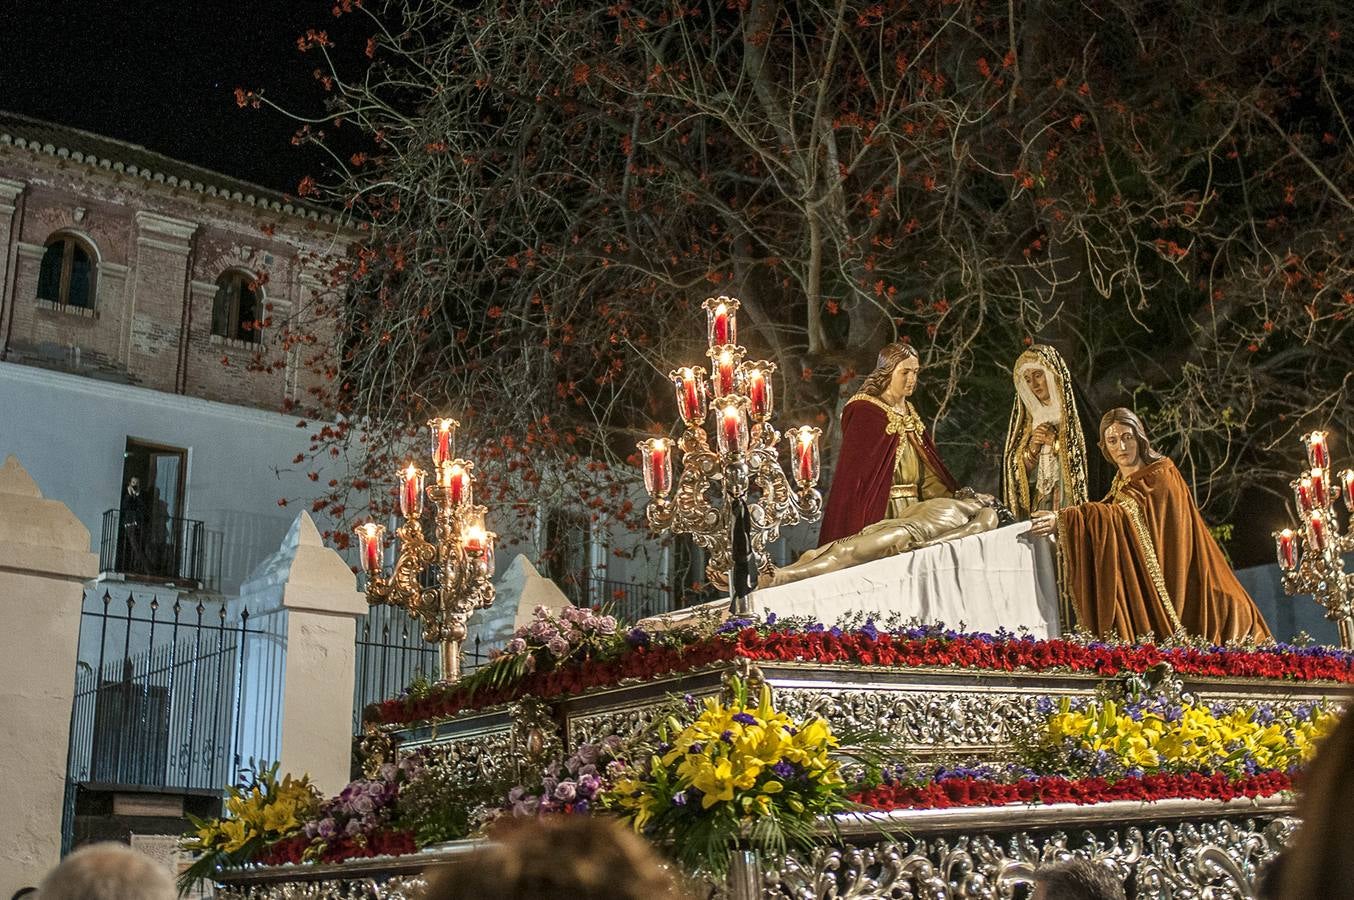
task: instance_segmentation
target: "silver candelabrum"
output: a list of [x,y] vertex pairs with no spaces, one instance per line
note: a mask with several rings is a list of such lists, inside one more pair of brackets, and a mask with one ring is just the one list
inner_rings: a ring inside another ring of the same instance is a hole
[[[711,369],[708,377],[702,366],[681,367],[670,373],[685,430],[675,445],[681,452],[681,471],[673,494],[673,441],[665,436],[638,442],[646,488],[650,496],[646,519],[655,530],[689,535],[708,555],[706,577],[713,583],[728,582],[733,614],[751,612],[748,599],[758,574],[772,570],[765,548],[779,537],[780,527],[818,518],[823,500],[816,487],[820,473],[819,428],[805,425],[786,434],[791,462],[791,477],[783,472],[777,448],[782,437],[772,424],[774,362],[745,360],[746,351],[736,343],[737,299],[723,296],[705,300]],[[713,414],[714,447],[707,435],[706,423]]]
[[[383,573],[384,526],[368,522],[356,528],[364,571],[368,603],[400,606],[422,622],[424,640],[440,643],[443,680],[454,681],[460,679],[462,643],[467,635],[467,618],[477,609],[489,607],[496,596],[491,581],[494,570],[494,534],[485,528],[486,507],[473,504],[473,462],[454,457],[455,432],[460,423],[450,418],[430,419],[431,455],[437,482],[425,486],[426,472],[411,463],[400,470],[399,506],[404,523],[394,532],[400,547],[389,577]],[[424,493],[434,502],[435,542],[425,539],[421,522]]]
[[[1337,622],[1342,648],[1354,648],[1354,575],[1345,571],[1343,555],[1354,550],[1354,470],[1347,468],[1341,471],[1337,479],[1332,479],[1326,431],[1314,431],[1303,436],[1310,468],[1290,483],[1301,522],[1297,530],[1287,528],[1273,533],[1285,592],[1290,595],[1309,594],[1326,609],[1326,617]],[[1336,504],[1341,497],[1350,516],[1345,533],[1340,534]]]

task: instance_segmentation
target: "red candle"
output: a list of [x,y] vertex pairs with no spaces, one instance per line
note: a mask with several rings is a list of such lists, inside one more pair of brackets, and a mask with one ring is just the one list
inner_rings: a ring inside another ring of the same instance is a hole
[[359,540],[360,554],[365,571],[369,573],[378,573],[381,568],[381,538],[385,527],[372,523],[367,523],[355,529]]
[[642,456],[643,472],[646,489],[650,495],[666,496],[671,486],[671,443],[665,438],[653,438],[640,442],[637,446]]
[[1323,514],[1319,510],[1315,510],[1311,513],[1309,521],[1311,540],[1313,549],[1319,552],[1326,550],[1326,541],[1325,522]]
[[455,460],[443,465],[441,470],[442,478],[442,485],[446,491],[448,504],[454,506],[469,502],[470,492],[470,474],[462,460]]
[[731,351],[725,350],[720,352],[716,360],[715,396],[725,396],[734,393],[735,377],[735,362],[734,355]]
[[715,320],[715,330],[714,339],[717,344],[726,344],[734,342],[731,330],[732,317],[726,304],[721,303],[716,307]]
[[1301,514],[1305,515],[1312,511],[1312,486],[1310,477],[1304,476],[1295,483],[1295,493],[1299,509]]
[[799,480],[803,482],[811,481],[812,474],[811,444],[805,441],[803,434],[797,445],[799,454],[798,475]]
[[1280,532],[1276,533],[1277,551],[1279,566],[1285,571],[1293,569],[1297,563],[1297,542],[1295,533],[1290,529],[1285,529]]
[[679,410],[684,421],[689,425],[697,423],[704,418],[706,401],[703,368],[682,367],[672,372],[670,376],[674,383]]
[[1323,509],[1328,506],[1330,498],[1327,489],[1325,474],[1325,470],[1320,468],[1312,468],[1308,476],[1311,482],[1311,495],[1316,507]]
[[769,411],[767,384],[766,374],[759,368],[751,368],[747,374],[747,389],[751,415],[758,420],[765,418]]
[[721,410],[719,435],[721,440],[721,450],[727,453],[744,451],[746,447],[746,425],[743,411],[738,405],[728,404]]
[[1327,434],[1323,431],[1314,431],[1305,437],[1310,462],[1313,467],[1326,468],[1329,464],[1329,455],[1326,440]]
[[802,487],[816,482],[818,475],[818,438],[821,431],[811,426],[802,426],[791,431],[788,436],[791,446],[794,478]]
[[733,298],[721,296],[707,299],[704,304],[707,314],[707,334],[710,346],[715,347],[736,343],[736,314],[740,302]]
[[481,526],[472,526],[467,529],[464,541],[464,546],[467,551],[474,553],[483,552],[485,548],[487,539],[487,533]]
[[1344,500],[1347,510],[1354,514],[1354,469],[1345,469],[1340,474],[1340,480],[1342,487]]
[[440,466],[452,458],[452,443],[455,430],[458,424],[454,419],[446,418],[432,419],[429,423],[432,439],[432,446],[431,453],[434,465]]
[[399,498],[401,513],[405,518],[417,518],[421,513],[421,507],[424,479],[424,473],[415,466],[411,464],[402,471],[402,484]]

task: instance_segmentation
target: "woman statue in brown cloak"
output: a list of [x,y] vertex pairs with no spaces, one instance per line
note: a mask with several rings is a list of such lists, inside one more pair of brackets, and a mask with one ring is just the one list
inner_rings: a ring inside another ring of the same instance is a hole
[[1184,633],[1219,643],[1244,639],[1266,640],[1272,636],[1254,603],[1237,580],[1199,512],[1187,485],[1172,462],[1151,448],[1140,419],[1130,410],[1118,407],[1105,414],[1099,427],[1099,447],[1119,470],[1106,500],[1033,513],[1032,534],[1057,534],[1061,589],[1075,610],[1079,624],[1099,635],[1131,640],[1149,633],[1160,636]]
[[907,551],[929,544],[990,530],[998,525],[993,498],[960,487],[941,460],[928,431],[908,399],[916,388],[920,365],[916,350],[906,343],[890,343],[879,352],[878,364],[843,410],[841,445],[820,531],[820,548],[806,552],[795,563],[778,569],[762,587],[787,583]]

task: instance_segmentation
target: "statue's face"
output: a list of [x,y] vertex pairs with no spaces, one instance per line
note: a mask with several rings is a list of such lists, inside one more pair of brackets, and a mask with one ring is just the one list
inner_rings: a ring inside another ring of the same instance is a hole
[[890,394],[902,398],[906,398],[912,395],[918,383],[920,364],[918,359],[914,357],[908,357],[898,364],[893,371],[890,381]]
[[1106,429],[1102,438],[1103,446],[1113,461],[1120,469],[1127,470],[1137,467],[1141,463],[1138,443],[1132,429],[1126,425],[1114,423]]
[[1023,374],[1024,381],[1036,398],[1042,403],[1046,404],[1050,402],[1050,392],[1047,375],[1043,369],[1035,365],[1026,369]]

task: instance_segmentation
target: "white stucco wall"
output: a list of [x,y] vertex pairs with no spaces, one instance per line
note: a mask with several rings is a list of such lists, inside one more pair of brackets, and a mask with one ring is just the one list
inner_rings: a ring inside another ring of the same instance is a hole
[[128,438],[187,449],[186,484],[182,516],[203,521],[207,530],[221,535],[221,592],[232,597],[247,574],[279,545],[296,512],[276,505],[279,498],[313,497],[316,491],[303,466],[293,465],[291,460],[308,446],[311,429],[296,427],[299,418],[14,364],[0,363],[0,458],[14,453],[48,497],[65,503],[91,532],[92,551],[97,552],[103,512],[119,507],[125,446]]

